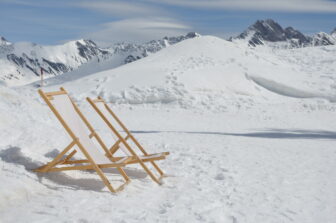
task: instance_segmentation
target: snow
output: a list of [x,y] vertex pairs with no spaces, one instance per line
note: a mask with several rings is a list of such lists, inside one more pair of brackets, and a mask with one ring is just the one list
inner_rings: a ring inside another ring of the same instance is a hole
[[[72,79],[67,76],[47,79],[44,91],[55,91],[61,86],[65,87],[108,145],[113,143],[109,130],[85,100],[86,96],[95,97],[99,94],[108,101],[113,109],[150,153],[171,152],[165,161],[156,162],[169,175],[162,186],[155,184],[138,165],[132,165],[125,168],[132,181],[121,194],[113,195],[107,190],[93,171],[72,171],[60,173],[36,174],[30,170],[47,162],[69,143],[69,137],[37,93],[36,83],[20,87],[11,88],[0,85],[0,211],[0,222],[220,222],[334,222],[336,218],[336,167],[335,130],[334,119],[336,110],[334,88],[336,46],[312,47],[301,49],[277,49],[265,47],[249,48],[245,45],[226,41],[215,37],[206,36],[181,42],[142,59],[114,69],[107,66],[96,73],[86,72],[81,77],[79,72]],[[118,184],[121,178],[114,169],[108,169],[107,174],[112,183]],[[89,69],[95,70],[93,63]]]

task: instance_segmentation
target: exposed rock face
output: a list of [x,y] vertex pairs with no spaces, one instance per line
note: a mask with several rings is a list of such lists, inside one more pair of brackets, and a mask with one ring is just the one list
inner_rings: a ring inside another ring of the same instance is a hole
[[94,57],[98,57],[101,55],[107,55],[109,52],[105,50],[100,49],[92,40],[83,40],[79,41],[76,41],[77,48],[80,56],[88,60],[92,59]]
[[142,44],[120,43],[116,44],[112,47],[114,53],[117,54],[124,54],[125,58],[124,62],[127,63],[140,59],[149,55],[150,54],[155,53],[162,49],[174,44],[178,43],[184,40],[199,37],[199,33],[191,32],[186,35],[179,36],[175,37],[164,37],[163,39],[159,40],[153,40],[143,44]]
[[313,42],[311,42],[313,46],[320,46],[331,45],[335,45],[336,43],[336,38],[333,37],[333,36],[323,32],[321,32],[313,36],[312,41]]
[[300,31],[296,30],[295,29],[291,27],[288,27],[284,30],[286,37],[287,42],[288,40],[294,42],[292,41],[297,41],[299,45],[306,45],[310,43],[311,39],[310,37],[303,35]]
[[0,36],[0,46],[6,45],[10,45],[11,43],[7,41],[4,37]]
[[277,23],[271,19],[265,20],[259,20],[255,23],[249,27],[241,34],[234,38],[230,38],[230,40],[240,39],[242,40],[246,40],[250,46],[262,45],[266,43],[278,43],[276,42],[286,43],[287,46],[292,47],[318,46],[328,45],[332,45],[336,44],[336,28],[329,36],[329,34],[321,32],[317,34],[312,37],[304,35],[300,31],[296,30],[292,27],[283,28]]

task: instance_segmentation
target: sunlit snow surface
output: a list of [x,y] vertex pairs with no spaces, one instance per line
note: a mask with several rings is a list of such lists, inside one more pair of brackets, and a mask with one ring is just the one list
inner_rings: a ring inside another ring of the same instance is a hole
[[[0,87],[0,222],[206,222],[334,222],[336,218],[336,129],[335,124],[336,46],[283,50],[276,50],[265,47],[250,49],[243,45],[208,36],[184,41],[143,59],[115,69],[94,73],[86,72],[84,76],[79,72],[48,80],[44,91],[55,91],[62,85],[66,88],[108,144],[113,144],[108,130],[86,101],[84,97],[102,95],[150,153],[168,151],[172,154],[165,160],[157,163],[169,175],[162,186],[156,185],[136,164],[125,168],[132,181],[123,192],[113,196],[104,186],[94,172],[74,171],[60,173],[36,174],[30,170],[49,161],[69,143],[69,138],[36,91],[37,83],[15,88]],[[120,178],[113,169],[105,171],[114,184],[119,184]]]

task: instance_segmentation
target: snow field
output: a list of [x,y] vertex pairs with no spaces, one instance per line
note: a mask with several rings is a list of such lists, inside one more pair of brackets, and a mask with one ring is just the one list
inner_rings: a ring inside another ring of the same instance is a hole
[[[112,143],[108,129],[85,101],[85,97],[103,96],[149,152],[170,151],[168,159],[157,163],[169,176],[161,187],[156,185],[136,164],[125,168],[132,181],[123,192],[113,195],[107,190],[94,172],[86,171],[40,174],[32,173],[32,169],[47,162],[69,143],[69,137],[37,94],[35,84],[14,88],[0,86],[0,216],[1,222],[163,222],[328,222],[332,223],[336,218],[336,195],[334,189],[336,185],[335,143],[336,135],[334,121],[336,107],[333,102],[334,46],[328,47],[282,51],[274,51],[264,48],[254,50],[213,37],[201,37],[196,39],[184,41],[143,59],[121,67],[92,74],[87,73],[82,77],[48,79],[44,91],[54,91],[63,85],[108,144]],[[114,169],[105,171],[113,183],[120,183],[120,178]],[[321,54],[320,58],[313,54]]]
[[[48,140],[36,137],[28,140],[35,141],[35,153],[23,147],[2,150],[1,157],[4,168],[1,177],[16,186],[3,188],[1,192],[9,197],[11,202],[6,201],[4,206],[10,204],[12,208],[3,207],[1,214],[6,222],[20,219],[14,214],[19,210],[25,220],[42,221],[63,219],[67,221],[130,222],[179,222],[189,220],[196,222],[255,222],[259,221],[276,222],[289,222],[294,221],[315,222],[321,220],[330,223],[335,216],[333,211],[335,207],[333,188],[336,182],[335,174],[331,174],[335,165],[333,161],[336,155],[333,145],[335,132],[315,130],[316,126],[323,126],[327,129],[332,127],[325,115],[318,112],[307,113],[304,118],[300,113],[294,115],[283,123],[281,113],[274,112],[270,119],[263,120],[252,112],[247,112],[238,117],[233,114],[198,114],[191,111],[177,110],[164,111],[155,109],[137,108],[130,110],[125,108],[117,111],[135,133],[136,137],[152,152],[171,151],[169,158],[158,164],[171,176],[166,178],[164,186],[158,186],[150,180],[142,170],[134,166],[125,168],[133,181],[124,191],[116,196],[110,194],[93,172],[72,171],[65,173],[58,173],[38,175],[24,169],[50,159],[49,145],[38,147],[39,143],[45,141],[53,145],[61,144],[65,145],[68,141],[61,130],[53,132],[44,130],[42,134],[49,135]],[[108,175],[115,184],[118,180],[113,171]],[[89,111],[88,106],[82,106],[82,110]],[[307,118],[316,120],[306,124]],[[81,201],[73,207],[73,200]],[[97,118],[90,114],[90,120]],[[276,125],[280,129],[270,129]],[[302,126],[302,130],[294,127]],[[109,135],[105,131],[104,138]]]

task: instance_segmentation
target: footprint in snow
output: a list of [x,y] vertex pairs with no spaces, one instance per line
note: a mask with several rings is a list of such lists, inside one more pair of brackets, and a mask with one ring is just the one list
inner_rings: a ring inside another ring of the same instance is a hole
[[221,181],[225,179],[225,177],[223,173],[220,173],[215,176],[215,180],[220,180]]

